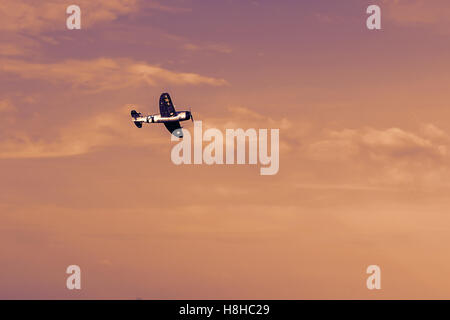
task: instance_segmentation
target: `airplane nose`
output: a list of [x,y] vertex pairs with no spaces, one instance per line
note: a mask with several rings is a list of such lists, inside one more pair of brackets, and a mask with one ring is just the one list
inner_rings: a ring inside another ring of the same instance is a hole
[[193,117],[191,112],[189,111],[187,111],[187,120],[191,119],[193,122]]

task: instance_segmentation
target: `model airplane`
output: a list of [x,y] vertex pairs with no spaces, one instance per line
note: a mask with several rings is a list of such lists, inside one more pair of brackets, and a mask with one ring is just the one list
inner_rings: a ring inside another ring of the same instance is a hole
[[185,121],[190,119],[193,121],[192,115],[190,111],[182,111],[176,112],[169,94],[167,93],[162,93],[159,102],[160,114],[151,115],[147,116],[143,116],[138,112],[134,110],[131,111],[131,116],[135,125],[139,128],[141,128],[143,123],[163,123],[170,133],[179,138],[182,138],[183,136],[182,130],[179,121]]

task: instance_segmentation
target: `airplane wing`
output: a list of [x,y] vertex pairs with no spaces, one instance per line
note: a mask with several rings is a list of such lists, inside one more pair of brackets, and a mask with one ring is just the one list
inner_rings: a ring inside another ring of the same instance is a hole
[[176,137],[181,138],[183,138],[183,133],[179,122],[177,121],[175,122],[168,122],[164,123],[165,126],[169,131],[172,134]]
[[167,93],[162,93],[160,97],[159,105],[161,117],[170,117],[175,115],[175,109],[169,94]]

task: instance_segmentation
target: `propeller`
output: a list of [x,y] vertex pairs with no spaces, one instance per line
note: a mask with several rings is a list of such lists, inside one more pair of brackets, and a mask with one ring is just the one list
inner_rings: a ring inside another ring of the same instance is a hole
[[191,111],[191,107],[190,106],[189,110],[191,118],[191,121],[194,122],[193,116]]

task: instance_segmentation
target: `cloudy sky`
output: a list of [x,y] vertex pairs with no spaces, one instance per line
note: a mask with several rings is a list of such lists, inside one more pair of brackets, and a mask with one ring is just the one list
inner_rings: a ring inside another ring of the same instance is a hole
[[[338,299],[450,298],[450,196],[450,5],[447,0],[309,1],[229,0],[220,1],[192,0],[151,1],[127,0],[29,1],[1,0],[0,13],[0,298],[229,299]],[[176,107],[190,107],[206,128],[280,128],[280,170],[276,176],[261,176],[255,165],[174,165],[169,158],[174,143],[162,125],[135,128],[128,115],[132,107],[144,113],[157,113],[160,92],[170,91]],[[382,9],[382,31],[369,31],[366,27],[366,7],[377,3]],[[67,291],[65,269],[74,263],[82,269],[82,291]],[[82,30],[67,30],[65,9],[74,2],[81,7]],[[381,291],[366,289],[366,267],[373,264],[382,267]]]

